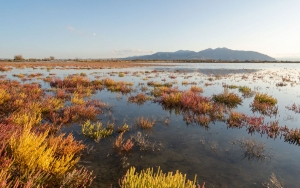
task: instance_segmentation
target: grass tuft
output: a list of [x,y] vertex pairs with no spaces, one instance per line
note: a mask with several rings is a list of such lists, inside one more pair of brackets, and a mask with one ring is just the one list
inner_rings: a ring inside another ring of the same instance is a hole
[[83,135],[87,136],[99,142],[101,138],[105,138],[113,134],[113,129],[109,128],[102,128],[102,124],[101,122],[97,122],[94,124],[91,123],[90,120],[87,120],[82,126],[82,131]]
[[150,129],[155,125],[156,121],[156,119],[154,119],[150,120],[148,117],[146,118],[142,116],[143,117],[137,117],[135,120],[135,125],[136,123],[137,127],[143,128],[141,129]]
[[257,93],[255,96],[254,101],[256,101],[261,104],[264,103],[266,103],[272,106],[275,106],[277,103],[277,99],[273,98],[273,97],[266,94],[261,93]]
[[184,175],[177,170],[174,174],[172,172],[168,172],[167,174],[162,172],[162,171],[159,166],[156,174],[153,170],[153,168],[148,168],[145,170],[143,170],[139,173],[137,173],[135,167],[131,167],[127,172],[125,176],[122,180],[121,183],[121,188],[148,187],[157,187],[166,188],[170,187],[183,188],[195,188],[197,187],[196,182],[196,175],[193,181],[186,179],[186,174],[184,174]]
[[240,97],[236,94],[231,92],[227,92],[229,91],[225,89],[223,93],[217,95],[213,95],[212,100],[215,102],[220,103],[225,105],[229,108],[234,108],[238,106],[236,105],[241,105],[242,101],[241,97]]

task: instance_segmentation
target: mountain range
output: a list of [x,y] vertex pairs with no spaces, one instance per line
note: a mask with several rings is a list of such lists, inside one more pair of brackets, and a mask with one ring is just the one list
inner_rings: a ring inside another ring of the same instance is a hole
[[258,52],[252,51],[247,51],[233,50],[226,48],[219,48],[213,49],[209,48],[198,52],[186,50],[181,50],[174,52],[158,52],[150,55],[136,56],[135,56],[124,58],[121,59],[131,60],[135,59],[150,60],[198,60],[196,59],[204,60],[208,59],[219,60],[224,60],[233,61],[237,60],[244,61],[248,60],[263,61],[275,61],[277,60],[269,56]]

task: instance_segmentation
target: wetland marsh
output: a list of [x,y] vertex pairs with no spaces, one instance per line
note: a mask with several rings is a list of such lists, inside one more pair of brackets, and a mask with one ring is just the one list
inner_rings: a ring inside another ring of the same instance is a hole
[[[74,168],[79,169],[83,167],[93,175],[85,173],[85,177],[92,181],[80,183],[96,187],[117,187],[129,168],[134,166],[137,171],[153,167],[155,172],[158,167],[165,172],[174,172],[178,170],[192,180],[197,174],[197,184],[202,185],[205,181],[205,187],[266,187],[270,177],[274,173],[284,187],[296,187],[300,182],[297,177],[300,171],[299,155],[300,133],[299,129],[300,97],[300,64],[277,64],[273,63],[259,64],[231,63],[168,63],[154,65],[146,63],[139,67],[117,68],[108,67],[92,68],[84,66],[71,67],[53,66],[7,66],[1,68],[0,93],[2,135],[6,126],[14,126],[16,131],[21,135],[20,127],[29,124],[33,132],[41,135],[46,129],[50,135],[72,134],[77,150],[71,154],[80,158],[73,167],[61,172],[68,173]],[[15,151],[11,139],[2,136],[0,141],[9,148],[7,153],[14,157]],[[66,176],[56,175],[56,179],[66,182]],[[19,137],[12,133],[16,141]]]

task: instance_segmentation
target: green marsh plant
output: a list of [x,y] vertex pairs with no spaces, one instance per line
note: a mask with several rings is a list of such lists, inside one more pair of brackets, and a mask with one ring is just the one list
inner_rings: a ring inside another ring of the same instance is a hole
[[94,124],[91,123],[90,120],[87,120],[82,126],[82,131],[83,135],[87,136],[93,139],[98,142],[99,142],[101,138],[105,138],[113,134],[113,129],[109,128],[103,128],[101,122],[97,122]]
[[240,97],[236,94],[228,91],[228,89],[225,89],[223,93],[217,95],[213,95],[212,100],[215,102],[220,103],[225,105],[229,108],[233,108],[237,107],[237,106],[242,104],[242,100],[241,97]]
[[277,104],[277,99],[273,98],[273,97],[266,94],[261,93],[257,93],[255,96],[254,100],[250,105],[252,112],[258,112],[262,114],[262,115],[266,115],[270,116],[274,115],[276,116],[278,112],[278,106],[274,106]]

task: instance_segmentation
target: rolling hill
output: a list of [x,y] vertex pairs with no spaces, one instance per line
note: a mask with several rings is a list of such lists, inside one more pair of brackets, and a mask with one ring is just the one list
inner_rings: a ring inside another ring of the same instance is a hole
[[150,55],[136,56],[135,56],[124,58],[121,59],[133,60],[131,59],[153,60],[178,60],[182,59],[189,60],[194,60],[199,59],[203,60],[207,59],[220,60],[227,60],[232,61],[237,60],[244,61],[248,60],[263,61],[275,61],[277,60],[269,56],[258,52],[252,51],[245,51],[233,50],[226,48],[219,48],[213,49],[209,48],[198,52],[186,50],[181,50],[174,52],[158,52]]

